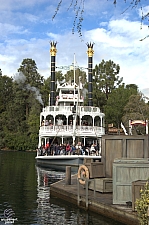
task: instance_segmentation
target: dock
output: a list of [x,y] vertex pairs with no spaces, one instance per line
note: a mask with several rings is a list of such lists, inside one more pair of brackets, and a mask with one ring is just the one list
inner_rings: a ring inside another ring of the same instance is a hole
[[[96,213],[100,214],[104,216],[112,219],[119,222],[129,225],[135,224],[136,225],[140,225],[139,218],[138,220],[137,213],[132,211],[132,207],[128,205],[119,205],[113,204],[113,197],[112,193],[107,193],[95,192],[92,190],[88,190],[88,203],[86,207],[86,190],[84,186],[84,185],[79,184],[79,186],[78,185],[78,182],[77,175],[72,175],[71,178],[71,183],[70,185],[66,184],[66,180],[65,179],[57,182],[50,185],[50,195],[54,197],[57,197],[70,203],[72,203],[85,210],[89,210]],[[79,193],[80,196],[78,197],[78,186],[79,187]]]

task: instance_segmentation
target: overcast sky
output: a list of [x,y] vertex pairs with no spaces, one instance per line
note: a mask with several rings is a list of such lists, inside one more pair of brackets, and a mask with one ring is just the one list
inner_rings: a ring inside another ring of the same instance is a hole
[[[76,30],[73,35],[72,32],[73,23],[75,15],[73,7],[67,10],[70,4],[70,0],[63,0],[62,5],[57,15],[53,21],[52,18],[56,9],[59,0],[4,0],[0,7],[0,45],[1,49],[0,54],[0,66],[3,75],[14,76],[20,66],[23,59],[28,58],[35,60],[39,73],[46,78],[50,76],[50,41],[57,41],[57,47],[56,66],[68,66],[72,64],[75,52],[77,65],[81,67],[87,67],[87,48],[86,43],[91,41],[95,43],[94,48],[93,67],[101,62],[102,59],[106,60],[111,60],[120,65],[120,72],[119,76],[122,77],[125,84],[136,84],[143,93],[149,97],[149,38],[144,39],[144,41],[139,41],[148,35],[149,35],[149,31],[147,21],[144,21],[141,28],[141,12],[139,8],[128,9],[125,13],[123,13],[129,5],[130,0],[126,3],[122,0],[118,0],[116,7],[113,4],[113,0],[85,0],[82,28],[82,40]],[[142,0],[142,5],[144,13],[149,11],[149,1],[145,0]]]

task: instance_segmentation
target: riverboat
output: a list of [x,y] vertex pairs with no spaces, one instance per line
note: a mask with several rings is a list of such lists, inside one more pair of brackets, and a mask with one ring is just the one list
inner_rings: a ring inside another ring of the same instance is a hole
[[[38,165],[43,166],[50,167],[58,169],[64,169],[67,165],[78,168],[83,163],[84,159],[91,159],[91,161],[100,161],[101,157],[100,155],[101,151],[101,138],[105,133],[104,123],[104,119],[105,115],[101,112],[99,107],[94,107],[92,103],[92,86],[89,86],[88,97],[89,101],[88,106],[84,106],[84,88],[81,81],[81,77],[80,76],[78,85],[75,81],[75,62],[74,65],[74,78],[72,81],[61,83],[57,82],[57,91],[55,85],[55,57],[53,57],[52,53],[56,48],[56,44],[52,42],[51,45],[51,71],[51,90],[49,98],[49,105],[43,108],[40,114],[40,119],[39,140],[38,149],[36,159]],[[89,85],[92,83],[92,76],[89,75]],[[67,151],[67,146],[68,145],[72,148]],[[89,45],[88,49],[92,48],[94,46]],[[93,65],[90,62],[89,67]],[[90,73],[91,68],[87,70]]]

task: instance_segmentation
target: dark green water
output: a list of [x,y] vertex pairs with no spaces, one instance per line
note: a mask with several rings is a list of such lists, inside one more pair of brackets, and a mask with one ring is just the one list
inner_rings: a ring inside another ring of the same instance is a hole
[[[67,203],[59,199],[55,198],[50,198],[50,184],[64,178],[65,174],[62,172],[54,171],[46,169],[42,169],[38,167],[36,167],[35,156],[36,153],[24,152],[8,152],[0,151],[0,224],[6,224],[32,225],[36,224],[41,225],[49,225],[47,224],[57,225],[61,224],[76,225],[122,225],[122,224],[108,219],[93,213],[87,213],[86,211],[78,209],[76,206]],[[8,222],[9,218],[15,219]]]

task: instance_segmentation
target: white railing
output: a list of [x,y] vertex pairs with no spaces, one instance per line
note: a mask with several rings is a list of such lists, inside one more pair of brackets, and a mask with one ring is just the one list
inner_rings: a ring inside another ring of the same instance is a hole
[[[68,111],[72,112],[72,107],[74,106],[48,106],[44,108],[43,107],[43,112],[48,112],[46,113],[51,112],[59,112],[57,111],[64,112],[68,112]],[[81,114],[81,112],[90,113],[100,113],[100,108],[96,107],[86,106],[78,106],[78,110],[79,110]]]
[[[59,133],[63,133],[65,136],[65,134],[70,132],[71,134],[73,131],[73,126],[71,125],[63,125],[59,126],[55,125],[57,126],[41,126],[40,129],[40,135],[49,134],[52,136],[52,134]],[[81,134],[94,134],[98,135],[102,134],[103,136],[105,129],[103,127],[99,127],[95,126],[96,127],[88,126],[76,126],[76,128],[75,132]]]

